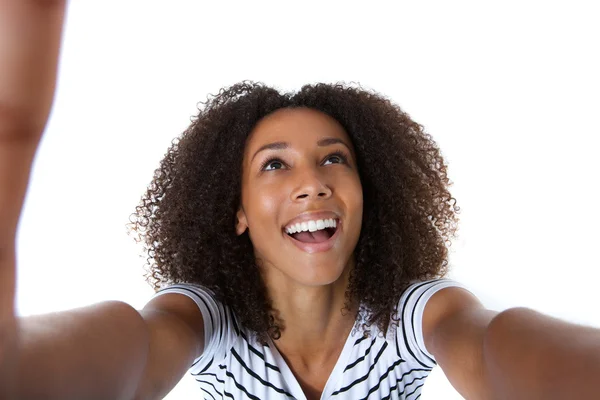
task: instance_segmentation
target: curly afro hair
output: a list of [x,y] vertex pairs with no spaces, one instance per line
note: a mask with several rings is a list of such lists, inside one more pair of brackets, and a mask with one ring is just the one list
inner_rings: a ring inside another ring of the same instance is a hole
[[459,208],[447,189],[451,185],[441,153],[431,136],[396,105],[380,94],[342,83],[305,85],[296,93],[283,93],[261,83],[245,81],[220,91],[216,96],[209,96],[187,130],[172,143],[131,219],[130,229],[137,233],[136,241],[143,241],[147,253],[146,278],[156,291],[170,283],[195,283],[211,289],[218,300],[229,306],[243,326],[251,330],[263,343],[268,335],[277,340],[284,326],[274,317],[276,313],[254,259],[253,248],[247,232],[240,236],[235,233],[236,214],[241,200],[242,158],[247,137],[259,120],[279,109],[302,107],[318,110],[336,119],[346,130],[356,150],[358,169],[363,189],[363,222],[355,253],[355,265],[346,294],[346,309],[351,299],[361,304],[357,316],[366,329],[375,323],[382,333],[387,330],[402,292],[411,281],[444,277],[448,273],[447,247],[456,235]]

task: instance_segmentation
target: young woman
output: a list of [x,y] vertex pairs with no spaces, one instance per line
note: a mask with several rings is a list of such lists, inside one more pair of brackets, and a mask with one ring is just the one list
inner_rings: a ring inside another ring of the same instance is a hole
[[132,228],[148,246],[150,277],[158,292],[139,312],[123,302],[107,302],[61,313],[23,318],[14,317],[15,235],[31,164],[51,106],[64,4],[59,1],[19,1],[7,1],[0,18],[0,205],[0,398],[37,399],[162,399],[188,370],[194,375],[204,398],[265,399],[293,398],[416,399],[431,369],[438,363],[456,389],[468,399],[592,399],[600,389],[594,378],[600,373],[600,330],[562,322],[527,309],[515,308],[500,313],[485,309],[476,297],[457,282],[443,278],[447,272],[447,245],[456,229],[456,208],[449,192],[445,164],[433,140],[398,107],[378,94],[342,85],[307,85],[298,92],[282,94],[264,85],[243,82],[225,90],[206,104],[190,127],[169,150],[136,212]]

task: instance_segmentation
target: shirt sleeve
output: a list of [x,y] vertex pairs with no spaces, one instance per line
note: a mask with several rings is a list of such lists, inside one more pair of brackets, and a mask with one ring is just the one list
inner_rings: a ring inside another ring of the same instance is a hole
[[166,287],[158,291],[152,298],[160,296],[169,293],[177,293],[187,296],[193,300],[201,311],[204,322],[204,350],[201,356],[194,360],[189,370],[191,374],[202,372],[212,363],[213,359],[224,355],[237,329],[235,318],[229,309],[215,299],[214,293],[207,288],[199,285],[198,284],[174,284]]
[[402,294],[398,306],[398,312],[400,316],[399,326],[396,332],[396,337],[399,355],[404,358],[408,358],[416,361],[422,368],[431,369],[437,364],[434,356],[427,351],[424,342],[422,324],[423,312],[427,302],[435,293],[442,289],[449,287],[460,287],[472,293],[466,286],[456,281],[445,278],[438,278],[425,281],[413,281],[409,287]]

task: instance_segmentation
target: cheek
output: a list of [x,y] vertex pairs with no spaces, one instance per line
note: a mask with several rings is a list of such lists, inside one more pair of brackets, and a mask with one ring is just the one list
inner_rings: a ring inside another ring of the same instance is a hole
[[260,187],[256,186],[249,190],[247,215],[248,221],[248,233],[254,249],[255,256],[262,259],[272,262],[273,242],[281,232],[279,224],[282,207],[283,199],[280,191],[265,187],[265,184]]
[[247,212],[250,228],[254,227],[255,231],[272,230],[279,220],[280,211],[285,197],[282,193],[281,188],[270,187],[271,185],[257,185],[248,190],[247,204],[248,202]]
[[351,184],[352,188],[351,192],[352,194],[351,199],[352,197],[352,203],[355,209],[360,209],[360,213],[362,213],[363,203],[363,195],[362,186],[359,178],[355,177],[352,182]]
[[278,213],[278,208],[281,204],[281,197],[274,194],[268,195],[270,194],[262,194],[259,198],[258,205],[261,215],[265,216],[276,217]]
[[358,229],[359,232],[362,224],[363,206],[363,196],[362,187],[359,180],[355,188],[352,193],[355,194],[351,198],[350,203],[350,207],[352,210],[353,220],[355,225]]

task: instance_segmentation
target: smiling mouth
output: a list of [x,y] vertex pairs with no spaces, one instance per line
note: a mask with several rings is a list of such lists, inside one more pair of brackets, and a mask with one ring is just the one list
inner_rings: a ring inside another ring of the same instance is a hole
[[308,231],[294,233],[292,234],[286,233],[287,235],[300,242],[305,243],[321,243],[325,242],[331,238],[339,228],[337,227],[330,227],[312,232]]

